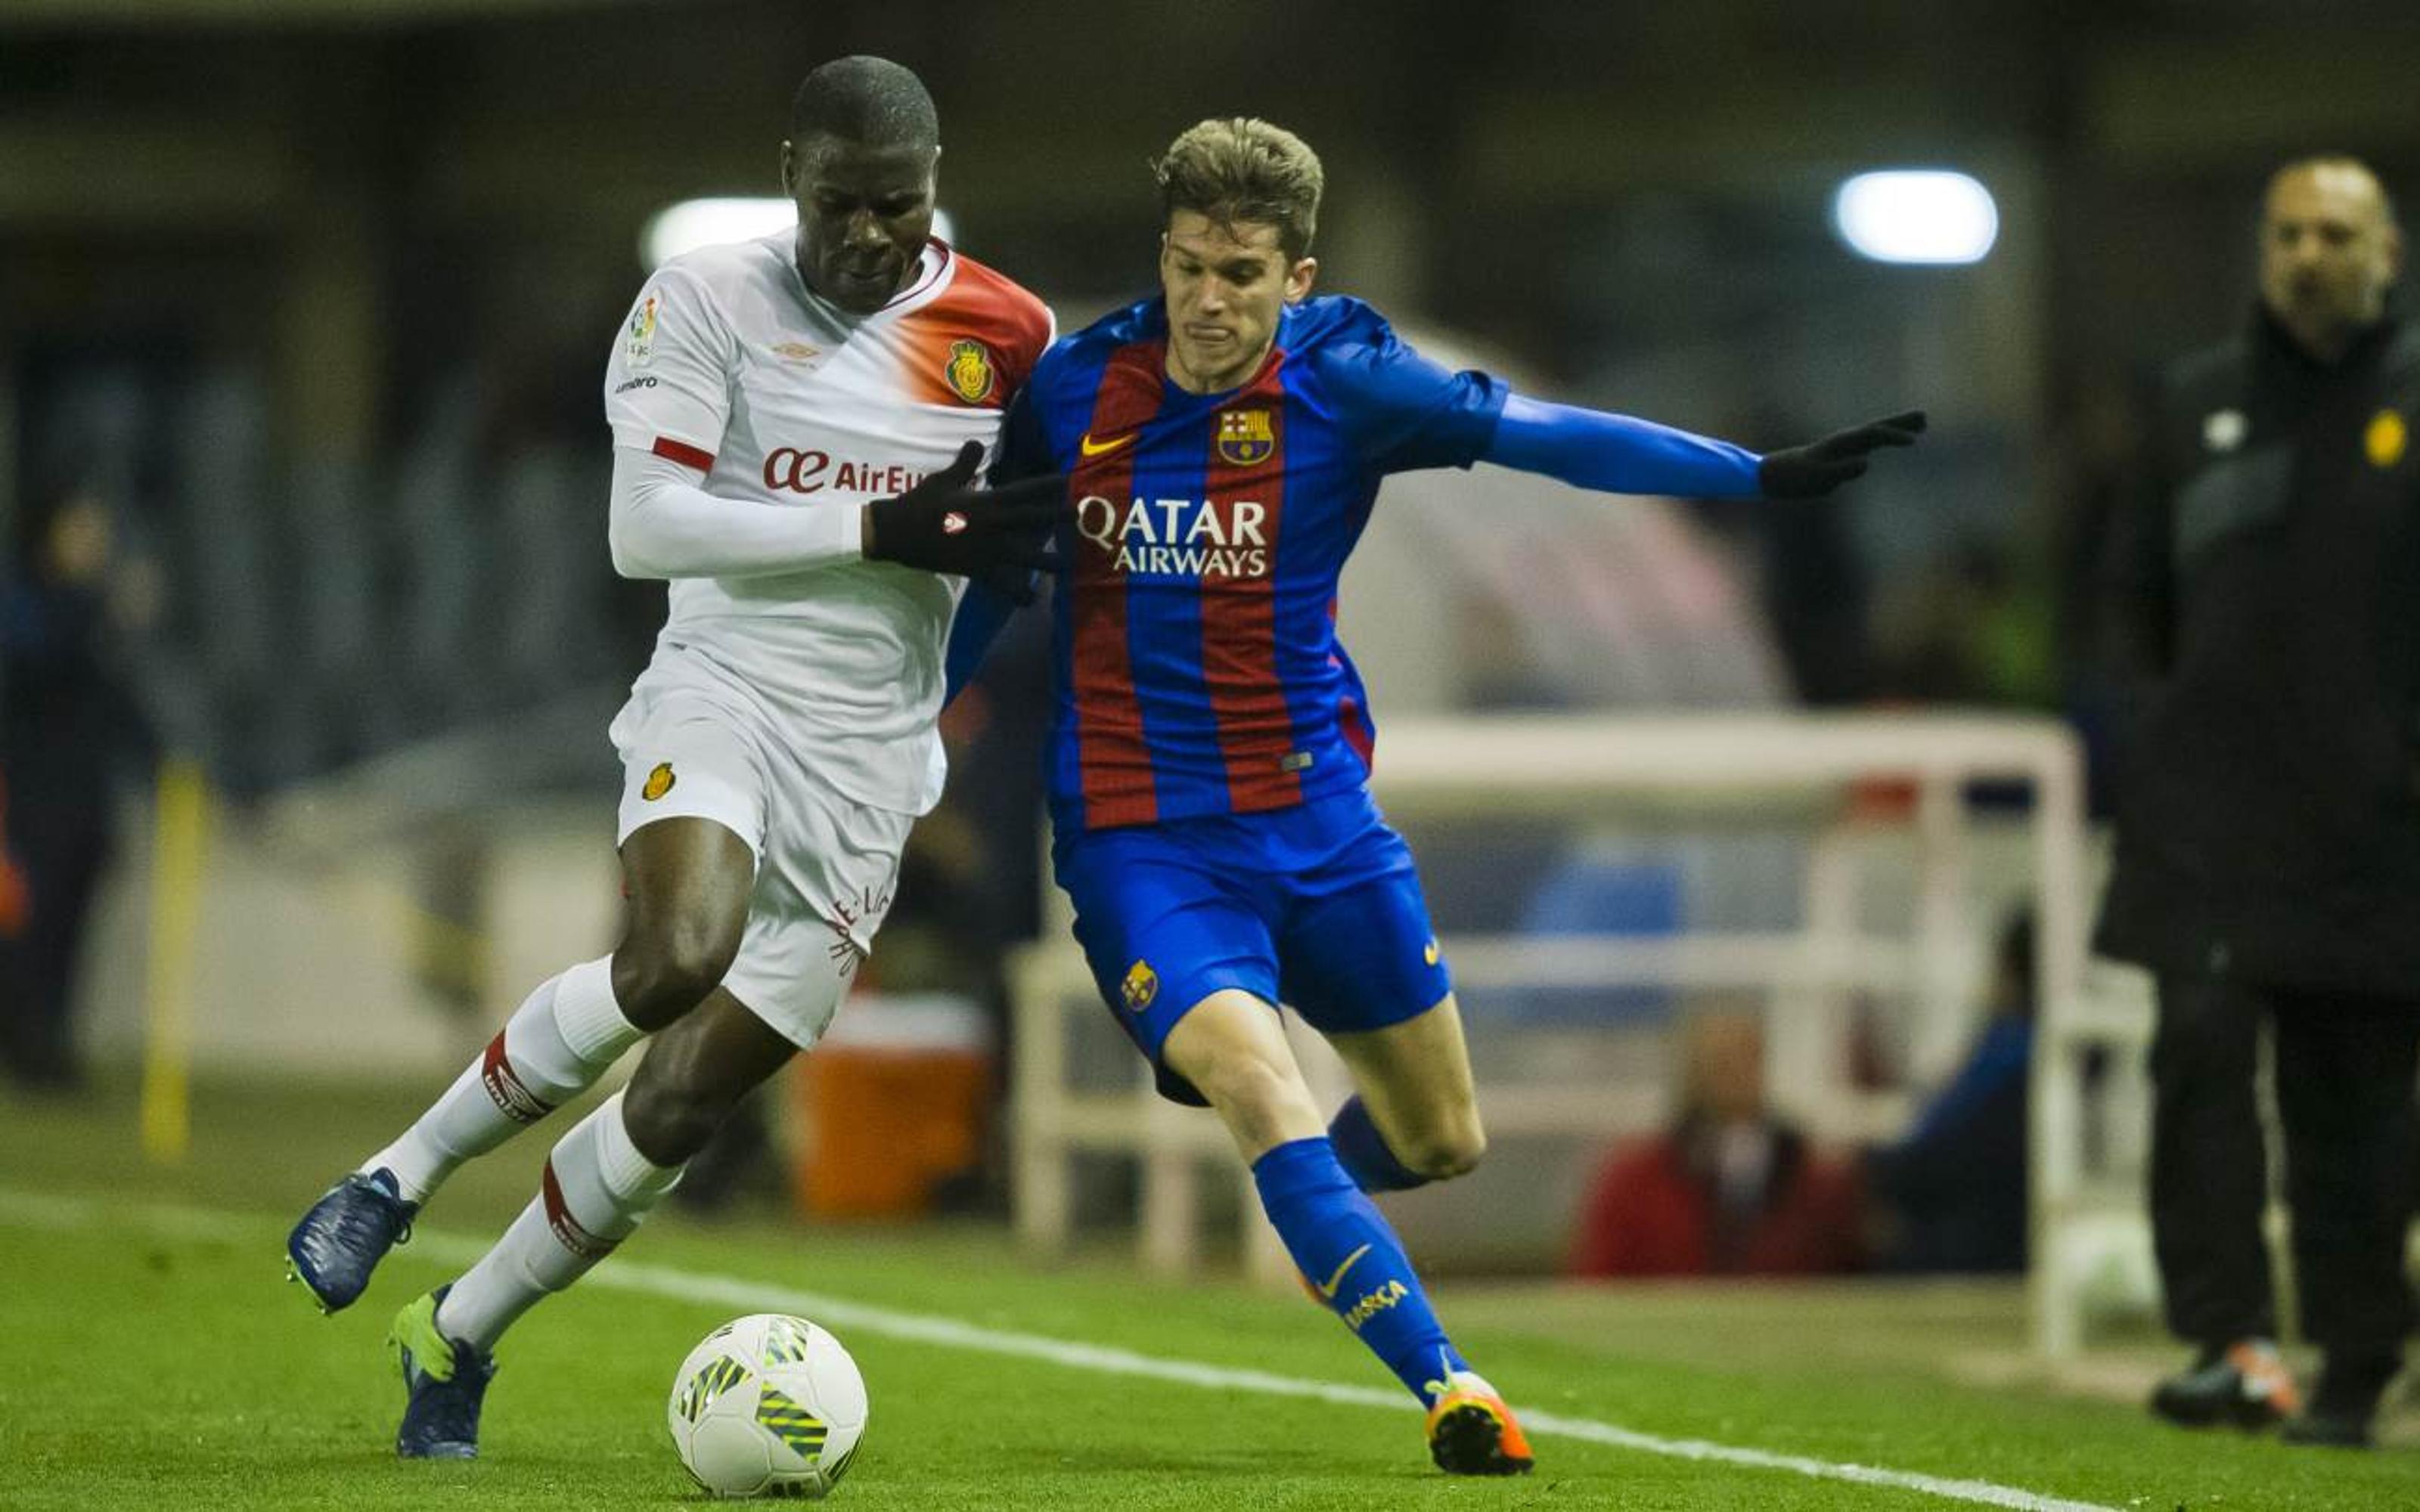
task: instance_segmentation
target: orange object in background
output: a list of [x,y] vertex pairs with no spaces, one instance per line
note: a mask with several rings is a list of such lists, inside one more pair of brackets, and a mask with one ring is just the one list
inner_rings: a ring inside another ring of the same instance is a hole
[[911,1217],[928,1211],[937,1184],[977,1166],[993,1099],[991,1026],[977,1003],[957,995],[863,993],[845,1002],[830,1031],[793,1073],[793,1094],[807,1138],[793,1175],[800,1210],[815,1217]]

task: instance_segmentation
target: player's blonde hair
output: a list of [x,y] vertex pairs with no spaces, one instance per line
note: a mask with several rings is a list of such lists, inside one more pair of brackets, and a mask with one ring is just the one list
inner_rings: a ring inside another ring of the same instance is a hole
[[1265,224],[1278,229],[1280,246],[1290,262],[1306,256],[1313,240],[1325,171],[1315,152],[1295,133],[1258,117],[1207,118],[1181,133],[1152,165],[1163,202],[1163,222],[1177,210],[1192,210],[1230,228],[1237,223]]

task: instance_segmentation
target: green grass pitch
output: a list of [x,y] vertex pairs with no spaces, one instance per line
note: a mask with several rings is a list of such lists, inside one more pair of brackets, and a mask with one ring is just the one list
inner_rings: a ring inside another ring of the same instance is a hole
[[[2045,1390],[2022,1367],[2022,1310],[2012,1287],[1585,1289],[1446,1281],[1435,1291],[1461,1345],[1520,1407],[1652,1435],[1655,1450],[1536,1433],[1539,1473],[1513,1482],[1451,1482],[1429,1469],[1412,1408],[1312,1401],[1109,1373],[838,1326],[870,1382],[871,1429],[836,1504],[870,1509],[1151,1508],[1952,1508],[1991,1503],[1678,1456],[1683,1441],[2006,1489],[2012,1507],[2066,1502],[2151,1511],[2420,1507],[2420,1462],[2406,1446],[2363,1456],[2164,1429],[2132,1405]],[[127,1098],[0,1105],[0,1505],[36,1508],[565,1507],[700,1505],[662,1427],[671,1370],[706,1330],[747,1306],[593,1283],[543,1305],[504,1343],[476,1464],[399,1464],[390,1451],[399,1391],[380,1343],[388,1318],[519,1207],[549,1137],[543,1131],[463,1173],[353,1310],[324,1320],[280,1276],[283,1228],[333,1174],[411,1112],[416,1091],[268,1090],[209,1084],[197,1092],[195,1149],[178,1169],[143,1163]],[[716,1226],[663,1214],[594,1278],[715,1275],[920,1317],[1288,1378],[1392,1389],[1345,1332],[1299,1299],[1219,1281],[1180,1287],[1139,1278],[1113,1254],[1047,1269],[1018,1258],[1000,1229],[814,1227],[763,1215]],[[2139,1369],[2170,1351],[2143,1346]]]

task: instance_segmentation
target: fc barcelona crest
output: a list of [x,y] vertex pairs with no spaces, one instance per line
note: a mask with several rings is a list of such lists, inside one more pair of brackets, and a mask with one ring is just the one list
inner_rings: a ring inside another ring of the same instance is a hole
[[1218,448],[1220,458],[1233,465],[1250,466],[1265,460],[1274,450],[1274,435],[1270,413],[1266,409],[1227,411],[1220,416]]
[[989,353],[984,345],[971,339],[961,339],[952,345],[945,369],[945,376],[953,392],[967,404],[977,404],[990,396],[996,385],[996,376]]

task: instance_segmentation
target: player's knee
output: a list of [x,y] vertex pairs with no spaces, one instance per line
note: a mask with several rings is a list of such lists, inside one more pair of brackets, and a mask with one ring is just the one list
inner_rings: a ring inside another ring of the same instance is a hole
[[732,1110],[728,1101],[675,1078],[635,1076],[625,1093],[623,1120],[632,1142],[646,1159],[660,1166],[685,1164],[707,1144]]
[[686,1013],[720,984],[738,952],[739,931],[713,922],[679,920],[659,929],[635,932],[615,953],[613,964],[615,996],[634,1024],[646,1030],[660,1028]]
[[1487,1141],[1483,1131],[1475,1119],[1450,1125],[1408,1141],[1411,1149],[1396,1150],[1397,1158],[1412,1170],[1433,1180],[1445,1180],[1466,1174],[1477,1166],[1487,1152]]
[[1190,1078],[1207,1100],[1233,1124],[1249,1131],[1280,1127],[1288,1122],[1287,1115],[1311,1106],[1298,1076],[1290,1068],[1259,1057],[1239,1056],[1221,1059]]

